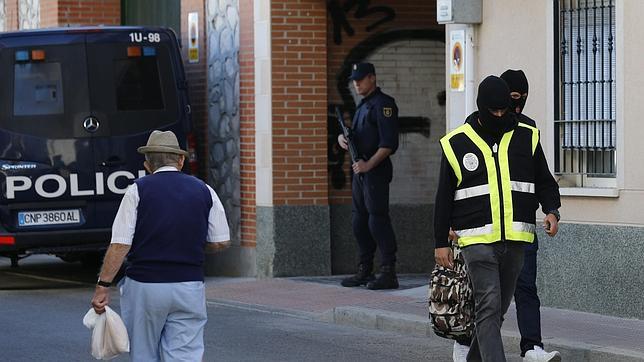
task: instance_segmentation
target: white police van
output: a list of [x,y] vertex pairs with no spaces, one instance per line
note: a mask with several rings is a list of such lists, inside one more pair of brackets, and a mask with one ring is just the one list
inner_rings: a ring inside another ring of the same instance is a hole
[[154,129],[174,131],[182,146],[193,152],[186,167],[196,172],[197,166],[194,156],[194,139],[191,135],[190,109],[186,82],[177,39],[173,31],[165,28],[133,27],[83,27],[0,33],[0,173],[0,256],[11,257],[14,267],[20,258],[33,253],[51,253],[69,261],[76,260],[97,261],[97,251],[105,249],[110,239],[111,225],[126,187],[136,178],[144,175],[142,156],[136,152],[138,146],[145,144],[150,133]]

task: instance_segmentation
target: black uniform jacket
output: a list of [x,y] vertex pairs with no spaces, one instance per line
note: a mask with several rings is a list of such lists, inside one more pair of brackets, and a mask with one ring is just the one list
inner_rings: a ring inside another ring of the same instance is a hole
[[[377,89],[363,99],[359,104],[353,119],[353,125],[354,139],[360,157],[366,160],[370,158],[377,152],[378,148],[387,148],[392,150],[393,155],[398,147],[399,128],[398,119],[398,110],[394,98],[383,93],[380,88],[376,88]],[[390,182],[392,177],[392,166],[391,161],[388,157],[369,172],[382,182]]]

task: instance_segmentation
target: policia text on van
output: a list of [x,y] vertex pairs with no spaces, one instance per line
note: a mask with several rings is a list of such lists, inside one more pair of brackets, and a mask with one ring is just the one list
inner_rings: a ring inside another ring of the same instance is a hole
[[192,153],[187,168],[194,172],[198,169],[194,155],[194,139],[191,134],[190,106],[178,42],[173,30],[162,28],[127,27],[86,27],[0,33],[0,70],[5,81],[0,83],[0,181],[3,190],[0,200],[0,255],[11,257],[15,266],[19,257],[37,252],[53,253],[67,260],[98,260],[96,252],[106,247],[110,239],[110,228],[125,189],[137,177],[143,177],[143,157],[134,151],[137,145],[144,144],[153,129],[172,130],[182,145]]

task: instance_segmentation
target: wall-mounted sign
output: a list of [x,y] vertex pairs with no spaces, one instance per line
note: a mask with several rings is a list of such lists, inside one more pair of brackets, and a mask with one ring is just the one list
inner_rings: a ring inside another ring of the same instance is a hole
[[190,12],[188,15],[188,59],[189,63],[199,63],[199,41],[198,12]]
[[465,59],[464,54],[465,56],[465,30],[455,30],[450,32],[450,91],[463,92],[465,88],[464,75]]
[[448,23],[453,21],[452,13],[452,0],[437,0],[437,23]]
[[437,10],[436,14],[437,22],[440,24],[480,24],[482,21],[482,0],[436,0]]

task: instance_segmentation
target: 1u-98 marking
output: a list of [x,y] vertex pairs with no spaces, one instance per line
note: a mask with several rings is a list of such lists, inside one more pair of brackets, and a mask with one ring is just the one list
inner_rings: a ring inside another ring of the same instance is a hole
[[161,37],[160,33],[149,33],[146,35],[142,34],[144,33],[137,32],[133,32],[135,33],[129,33],[130,41],[133,42],[138,42],[138,43],[146,41],[153,43],[153,42],[157,42],[157,43],[161,41]]

